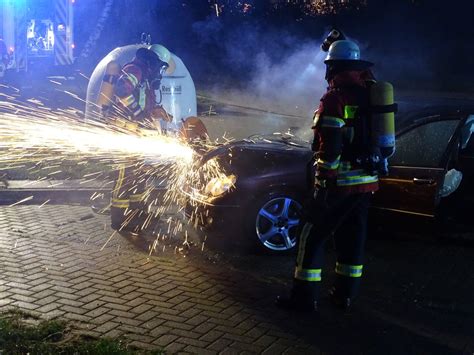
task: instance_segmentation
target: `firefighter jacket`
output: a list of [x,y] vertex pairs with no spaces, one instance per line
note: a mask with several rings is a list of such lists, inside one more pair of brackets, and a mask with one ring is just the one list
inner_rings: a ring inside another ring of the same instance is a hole
[[125,65],[122,70],[122,73],[117,82],[115,92],[122,106],[128,110],[132,120],[140,122],[149,117],[155,105],[156,98],[155,93],[148,80],[149,70],[145,63],[136,58],[133,61]]
[[364,71],[345,71],[337,74],[330,80],[328,91],[321,99],[320,105],[315,114],[313,123],[314,139],[312,148],[316,153],[316,180],[326,183],[330,181],[328,185],[342,193],[360,193],[376,191],[378,187],[378,177],[367,173],[360,158],[367,148],[367,135],[369,124],[367,116],[363,114],[363,108],[368,107],[369,99],[368,80],[370,72]]

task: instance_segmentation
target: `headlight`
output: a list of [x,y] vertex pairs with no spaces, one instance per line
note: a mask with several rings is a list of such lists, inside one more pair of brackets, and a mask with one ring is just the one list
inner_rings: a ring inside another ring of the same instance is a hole
[[216,197],[221,195],[230,190],[230,188],[234,186],[237,179],[235,175],[231,175],[227,176],[225,175],[221,175],[210,180],[205,187],[204,191],[206,195],[211,195],[212,197]]

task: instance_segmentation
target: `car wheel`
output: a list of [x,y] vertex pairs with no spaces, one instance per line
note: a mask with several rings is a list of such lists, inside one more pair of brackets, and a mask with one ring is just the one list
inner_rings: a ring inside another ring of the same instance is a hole
[[290,251],[295,247],[297,240],[297,228],[299,223],[302,206],[298,199],[288,194],[280,194],[278,195],[269,195],[258,200],[249,211],[248,221],[249,233],[260,250],[275,253],[282,253]]

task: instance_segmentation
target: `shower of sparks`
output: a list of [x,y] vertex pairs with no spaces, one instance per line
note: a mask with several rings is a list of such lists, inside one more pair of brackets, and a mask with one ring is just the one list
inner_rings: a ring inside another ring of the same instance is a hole
[[[17,163],[27,161],[33,161],[37,158],[42,158],[46,152],[54,161],[57,157],[54,153],[61,154],[65,156],[78,155],[86,159],[92,157],[104,157],[116,162],[123,162],[130,158],[160,159],[190,162],[193,156],[193,149],[176,138],[161,136],[144,136],[137,132],[126,131],[105,123],[95,122],[81,123],[65,111],[61,113],[50,112],[45,109],[28,110],[23,109],[2,113],[0,121],[0,148],[3,152],[0,162]],[[5,111],[4,105],[0,103],[0,110]]]
[[[26,168],[30,173],[43,174],[38,180],[44,180],[59,174],[66,174],[61,169],[66,162],[71,167],[93,165],[99,163],[106,166],[112,167],[118,164],[131,164],[138,161],[145,162],[150,166],[158,170],[166,170],[171,175],[181,168],[191,165],[194,157],[193,149],[179,138],[160,135],[145,136],[138,131],[130,131],[116,126],[113,122],[109,123],[94,121],[85,122],[78,119],[73,112],[67,110],[54,112],[43,106],[30,107],[6,101],[0,103],[0,147],[1,153],[0,158],[0,165],[2,170],[18,168]],[[92,181],[101,177],[105,172],[87,172],[81,177],[83,181]]]
[[[149,130],[129,130],[113,122],[95,121],[79,119],[74,110],[52,111],[39,102],[31,101],[26,105],[17,103],[10,97],[5,101],[0,101],[0,173],[18,169],[23,169],[40,181],[56,179],[62,179],[72,172],[79,173],[80,185],[93,181],[113,187],[112,174],[122,165],[137,167],[135,178],[136,186],[130,186],[130,191],[136,190],[139,183],[145,181],[147,186],[144,199],[147,210],[130,210],[126,212],[127,217],[122,228],[135,216],[144,213],[148,213],[147,217],[136,233],[149,228],[164,215],[182,201],[182,186],[200,182],[204,174],[209,176],[208,180],[222,173],[218,164],[214,161],[201,167],[197,163],[200,157],[189,144],[179,137],[155,134]],[[183,222],[174,219],[173,226],[169,225],[170,235],[177,235],[183,231]],[[166,191],[162,200],[151,196],[156,185],[166,186]],[[200,148],[205,151],[213,147],[212,143],[202,143]],[[15,206],[33,199],[33,195],[11,205]],[[113,232],[101,249],[105,248],[117,233]],[[92,201],[101,196],[97,193],[90,197]],[[151,252],[157,249],[157,242],[151,247]],[[47,204],[49,200],[40,206]]]

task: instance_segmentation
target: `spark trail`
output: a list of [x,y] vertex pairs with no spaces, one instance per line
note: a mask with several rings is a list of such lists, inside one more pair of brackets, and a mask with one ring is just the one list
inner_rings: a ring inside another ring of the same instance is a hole
[[193,157],[193,149],[178,138],[159,135],[151,136],[144,136],[139,133],[123,129],[112,124],[107,124],[97,121],[82,123],[68,111],[52,112],[44,108],[31,109],[16,105],[0,103],[0,111],[2,111],[0,122],[0,148],[2,152],[0,162],[18,162],[32,158],[39,152],[48,153],[53,158],[62,158],[62,156],[55,156],[51,153],[59,153],[67,157],[77,155],[85,159],[89,157],[105,157],[112,161],[123,160],[128,158],[161,159],[190,162]]
[[[144,130],[130,131],[111,122],[95,121],[85,121],[79,118],[73,110],[52,111],[39,102],[32,101],[27,105],[8,101],[0,101],[0,172],[13,169],[25,169],[39,180],[52,179],[68,174],[63,169],[64,163],[72,164],[80,173],[79,179],[83,182],[110,180],[111,173],[121,165],[136,166],[141,175],[136,176],[137,184],[146,180],[148,186],[144,195],[150,216],[140,228],[145,230],[154,219],[158,219],[168,211],[181,197],[180,191],[184,183],[196,180],[204,173],[212,177],[219,173],[219,167],[214,165],[208,169],[200,169],[199,174],[195,169],[196,154],[189,144],[177,136],[166,136],[158,134],[144,135]],[[158,181],[166,186],[165,198],[159,201],[152,196],[153,183]],[[182,230],[182,226],[177,225],[168,227],[174,235]],[[82,169],[90,166],[95,167],[97,171]],[[15,205],[25,202],[20,200]],[[130,214],[138,212],[130,210]]]

